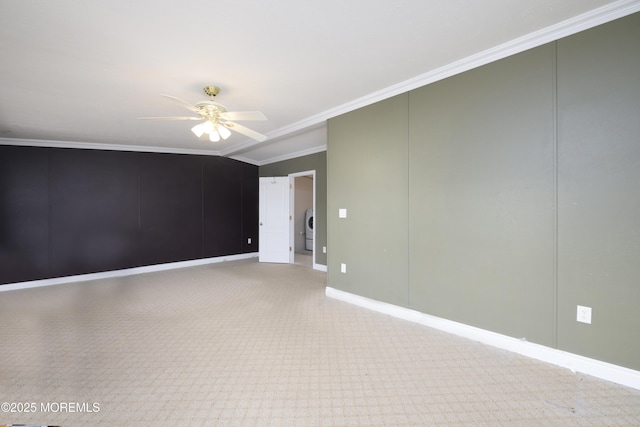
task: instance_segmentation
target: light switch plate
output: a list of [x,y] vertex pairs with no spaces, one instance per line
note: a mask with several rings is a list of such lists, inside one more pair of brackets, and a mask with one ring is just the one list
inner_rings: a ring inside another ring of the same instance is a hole
[[345,263],[341,263],[341,273],[346,273],[346,265]]
[[339,218],[347,218],[347,209],[345,208],[340,208],[339,211]]

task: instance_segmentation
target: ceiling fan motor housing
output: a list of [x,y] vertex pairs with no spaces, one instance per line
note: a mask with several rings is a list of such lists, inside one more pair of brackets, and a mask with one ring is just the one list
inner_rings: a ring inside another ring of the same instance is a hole
[[219,94],[220,90],[220,88],[216,86],[205,86],[204,89],[204,91],[208,96],[213,97],[214,97]]
[[199,114],[203,116],[203,118],[208,119],[219,119],[221,114],[228,110],[222,105],[212,101],[203,101],[195,104],[195,108],[197,109]]

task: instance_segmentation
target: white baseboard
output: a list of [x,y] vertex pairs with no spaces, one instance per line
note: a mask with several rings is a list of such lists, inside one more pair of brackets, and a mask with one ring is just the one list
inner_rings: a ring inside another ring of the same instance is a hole
[[318,264],[317,263],[313,265],[313,269],[315,270],[324,271],[322,272],[327,272],[327,267],[326,265]]
[[250,253],[217,257],[177,262],[146,266],[103,272],[70,276],[48,279],[37,280],[0,285],[0,292],[14,290],[55,285],[108,278],[127,276],[138,274],[161,271],[194,266],[253,258],[258,257],[258,252]]
[[423,313],[410,309],[371,299],[328,287],[325,292],[327,297],[333,298],[395,317],[430,327],[499,348],[569,369],[574,372],[579,372],[629,387],[640,390],[640,371],[634,370],[537,344],[445,319]]

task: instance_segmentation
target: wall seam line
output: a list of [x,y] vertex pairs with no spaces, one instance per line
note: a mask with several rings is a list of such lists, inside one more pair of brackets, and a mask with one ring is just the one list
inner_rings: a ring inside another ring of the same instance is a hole
[[554,191],[554,228],[553,232],[554,250],[553,258],[554,268],[554,317],[553,344],[556,349],[558,348],[559,298],[559,238],[558,240],[559,230],[558,224],[559,218],[559,195],[558,158],[559,154],[558,145],[559,136],[558,121],[558,42],[554,41],[553,94],[553,146],[554,150],[553,155],[554,179],[553,183]]
[[49,147],[47,156],[48,162],[48,204],[48,257],[47,276],[49,277],[53,276],[53,263],[52,256],[53,252],[52,247],[52,237],[53,231],[52,224],[53,202],[52,203],[53,194],[52,190],[53,174],[53,156],[52,149]]
[[201,234],[200,232],[201,240],[201,248],[200,257],[203,258],[205,257],[205,180],[204,171],[205,167],[204,163],[204,159],[200,158],[200,165],[201,171],[200,175],[201,197]]
[[410,116],[411,92],[410,90],[407,94],[406,113],[407,111],[406,126],[406,137],[407,155],[406,159],[407,197],[407,272],[407,297],[406,306],[411,307],[411,235],[412,237],[411,228],[411,172],[410,167],[411,135]]

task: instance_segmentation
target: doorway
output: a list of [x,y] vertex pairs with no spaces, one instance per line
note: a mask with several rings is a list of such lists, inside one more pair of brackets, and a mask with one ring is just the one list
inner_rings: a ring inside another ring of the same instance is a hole
[[290,203],[293,220],[290,225],[290,247],[292,247],[294,252],[293,263],[313,268],[315,265],[315,248],[316,244],[315,233],[315,170],[289,174],[291,189],[290,195],[291,197]]

